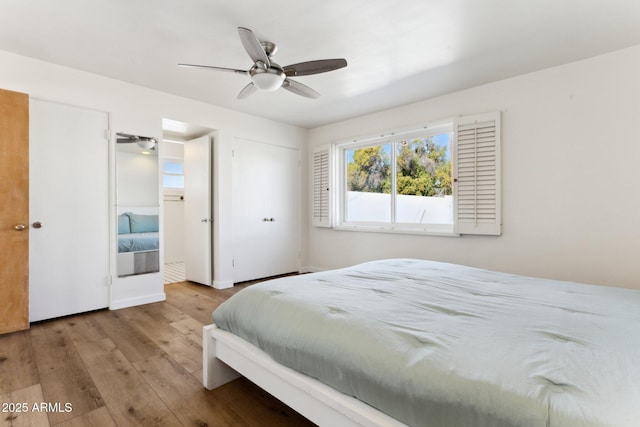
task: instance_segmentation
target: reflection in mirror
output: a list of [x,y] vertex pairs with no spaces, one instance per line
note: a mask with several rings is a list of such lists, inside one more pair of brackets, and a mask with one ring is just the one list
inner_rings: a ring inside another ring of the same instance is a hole
[[116,148],[116,176],[117,230],[117,271],[119,277],[141,274],[159,272],[159,197],[157,141],[155,138],[118,133]]

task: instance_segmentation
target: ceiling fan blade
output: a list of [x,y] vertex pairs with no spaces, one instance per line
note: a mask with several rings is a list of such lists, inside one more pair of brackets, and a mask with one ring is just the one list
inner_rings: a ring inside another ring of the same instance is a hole
[[260,62],[264,63],[267,68],[271,67],[270,66],[270,61],[267,54],[262,46],[259,41],[251,30],[242,27],[238,27],[239,35],[244,48],[251,58],[255,63]]
[[331,59],[310,61],[294,64],[283,67],[285,73],[288,77],[297,76],[303,76],[327,72],[343,68],[347,66],[347,61],[342,58],[338,59]]
[[249,73],[247,72],[249,71],[236,69],[221,67],[203,65],[191,64],[185,64],[181,63],[177,66],[184,67],[197,68],[201,68],[215,70],[220,71],[231,72],[239,74],[243,74],[245,75]]
[[318,92],[307,86],[301,83],[286,78],[282,85],[283,88],[289,91],[302,96],[314,99],[318,98],[321,96]]
[[237,97],[237,99],[243,99],[247,97],[257,91],[258,88],[251,82],[243,88],[240,92]]

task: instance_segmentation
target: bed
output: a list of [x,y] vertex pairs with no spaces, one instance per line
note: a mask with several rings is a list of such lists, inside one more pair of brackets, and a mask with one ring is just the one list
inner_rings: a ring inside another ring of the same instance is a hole
[[[121,277],[131,275],[158,271],[159,267],[159,218],[157,213],[150,214],[138,212],[134,212],[126,211],[118,215],[117,219],[118,231],[117,242],[118,252],[117,256],[118,274]],[[156,210],[158,208],[150,208]]]
[[214,388],[242,374],[319,425],[420,426],[555,426],[572,427],[637,426],[640,418],[640,291],[532,278],[431,261],[408,259],[393,259],[366,263],[343,269],[277,279],[253,285],[237,293],[213,312],[213,324],[204,327],[204,387]]

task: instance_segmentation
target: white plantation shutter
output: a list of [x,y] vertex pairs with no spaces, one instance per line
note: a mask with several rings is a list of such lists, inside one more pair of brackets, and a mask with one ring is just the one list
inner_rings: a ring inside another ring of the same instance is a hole
[[314,149],[312,158],[313,186],[312,225],[319,227],[331,227],[331,177],[330,173],[331,161],[331,145],[325,145]]
[[457,219],[457,233],[465,234],[501,235],[500,162],[500,112],[495,112],[473,116],[464,116],[459,118],[455,126],[455,145],[456,149],[455,166],[456,209]]

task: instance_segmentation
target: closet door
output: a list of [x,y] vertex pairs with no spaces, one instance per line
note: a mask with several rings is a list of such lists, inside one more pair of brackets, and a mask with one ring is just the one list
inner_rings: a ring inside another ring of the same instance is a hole
[[235,140],[233,151],[233,234],[234,282],[238,282],[298,271],[299,233],[299,184],[298,151],[291,149],[245,140]]
[[299,205],[298,200],[300,180],[298,151],[284,147],[271,146],[269,150],[268,177],[268,197],[266,210],[270,221],[265,224],[268,229],[268,252],[274,255],[269,257],[269,276],[299,271]]
[[33,99],[30,105],[30,244],[29,252],[30,266],[30,322],[107,307],[109,303],[109,240],[108,119],[107,113]]
[[233,254],[234,282],[240,282],[268,275],[269,267],[268,247],[266,243],[268,239],[267,214],[265,207],[268,202],[267,186],[268,167],[268,145],[245,140],[235,140],[233,148],[232,198],[233,208]]

